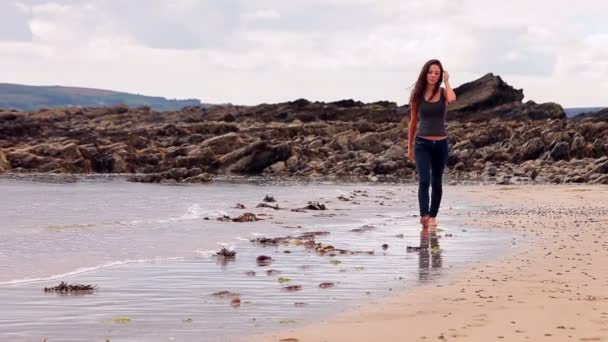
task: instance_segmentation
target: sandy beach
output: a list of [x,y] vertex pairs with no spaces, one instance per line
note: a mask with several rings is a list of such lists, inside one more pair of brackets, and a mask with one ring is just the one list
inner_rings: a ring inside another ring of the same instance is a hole
[[[478,263],[466,271],[452,276],[443,284],[432,284],[386,298],[326,321],[299,329],[287,329],[278,333],[254,337],[256,341],[411,341],[438,340],[485,341],[494,340],[521,341],[608,341],[608,186],[561,186],[531,186],[450,187],[446,190],[473,204],[480,204],[479,210],[449,213],[461,217],[465,225],[495,230],[504,230],[516,234],[509,254],[496,260]],[[455,203],[443,203],[447,206]]]

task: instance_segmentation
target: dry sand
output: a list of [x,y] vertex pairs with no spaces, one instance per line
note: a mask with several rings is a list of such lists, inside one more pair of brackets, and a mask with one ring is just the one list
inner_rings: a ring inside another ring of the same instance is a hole
[[418,288],[376,302],[326,321],[301,328],[255,337],[256,341],[431,341],[442,340],[481,341],[503,340],[511,341],[608,341],[608,186],[535,186],[449,187],[445,189],[468,203],[489,206],[474,212],[449,214],[462,216],[463,224],[488,229],[504,229],[515,233],[510,255],[472,266],[466,271],[453,276],[444,284],[436,284]]

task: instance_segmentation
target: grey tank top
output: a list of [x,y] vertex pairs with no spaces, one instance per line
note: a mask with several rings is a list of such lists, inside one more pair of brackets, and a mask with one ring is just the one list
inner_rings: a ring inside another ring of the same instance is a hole
[[418,126],[416,136],[447,136],[446,119],[446,113],[447,107],[443,95],[443,90],[440,88],[440,97],[438,101],[434,102],[427,102],[423,96],[422,100],[418,106]]

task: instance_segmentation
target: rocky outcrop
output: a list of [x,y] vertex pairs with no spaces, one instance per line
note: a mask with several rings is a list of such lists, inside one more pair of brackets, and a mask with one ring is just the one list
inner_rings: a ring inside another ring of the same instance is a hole
[[[363,103],[351,100],[323,103],[301,99],[290,102],[246,107],[242,106],[189,107],[177,112],[156,112],[144,107],[72,108],[30,112],[0,111],[0,173],[46,172],[51,173],[133,173],[132,181],[172,183],[206,183],[215,175],[257,175],[277,177],[321,177],[374,180],[416,180],[415,165],[407,159],[407,109],[390,102]],[[513,88],[496,76],[489,74],[480,79],[457,88],[458,101],[450,107],[449,117],[450,149],[446,179],[456,181],[485,181],[505,184],[518,181],[607,183],[608,125],[607,120],[587,119],[567,120],[559,104],[522,102],[523,92]]]
[[560,105],[553,103],[536,104],[532,101],[521,103],[524,96],[522,89],[518,90],[505,83],[500,77],[492,74],[487,74],[481,78],[472,82],[464,84],[454,90],[457,96],[457,101],[449,106],[449,118],[452,120],[480,121],[496,119],[507,120],[529,120],[552,119],[565,119],[566,115],[563,109]]

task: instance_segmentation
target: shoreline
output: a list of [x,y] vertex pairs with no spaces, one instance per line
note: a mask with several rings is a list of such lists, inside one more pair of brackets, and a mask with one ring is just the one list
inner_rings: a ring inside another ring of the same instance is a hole
[[391,296],[361,308],[306,327],[252,337],[256,341],[295,341],[446,340],[479,341],[502,339],[510,341],[562,340],[599,341],[608,340],[608,271],[604,266],[608,260],[608,187],[595,185],[555,186],[507,186],[460,188],[456,186],[450,191],[461,191],[465,200],[489,206],[490,210],[480,210],[472,217],[463,212],[463,224],[507,231],[519,235],[513,242],[514,251],[506,256],[481,264],[448,280],[445,286],[427,286]]
[[[249,183],[268,182],[275,184],[290,183],[300,184],[305,183],[317,184],[326,183],[336,184],[387,185],[417,185],[418,182],[416,176],[391,178],[372,176],[353,176],[349,177],[341,176],[312,175],[308,176],[287,176],[283,177],[274,175],[270,176],[221,175],[213,174],[211,182]],[[122,180],[134,183],[184,186],[182,185],[204,185],[210,182],[194,183],[173,182],[171,181],[158,183],[152,182],[141,182],[129,181],[130,177],[147,175],[143,173],[50,173],[44,172],[12,173],[0,173],[0,180],[5,179],[43,181],[62,183],[69,183],[86,180]],[[565,186],[602,186],[602,184],[588,183],[566,183],[556,184],[550,181],[533,181],[521,179],[506,183],[495,180],[473,179],[452,179],[445,174],[444,186],[546,186],[550,185]]]

